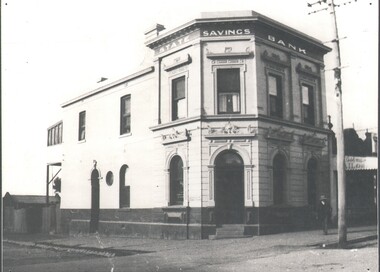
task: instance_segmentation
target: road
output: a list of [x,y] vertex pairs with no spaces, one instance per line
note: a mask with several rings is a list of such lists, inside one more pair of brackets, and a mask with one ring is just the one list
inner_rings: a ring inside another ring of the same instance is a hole
[[[96,245],[102,249],[115,250],[126,253],[121,256],[107,257],[97,256],[75,252],[61,251],[20,245],[4,242],[4,271],[9,272],[26,271],[30,272],[51,271],[57,272],[62,271],[109,271],[113,272],[124,271],[138,272],[143,271],[216,271],[266,271],[270,272],[281,271],[378,271],[378,248],[376,239],[365,240],[351,245],[349,249],[340,249],[330,248],[327,242],[335,241],[336,237],[334,233],[327,236],[322,235],[316,231],[307,232],[280,234],[238,239],[212,240],[188,240],[176,241],[170,240],[136,239],[116,237],[74,237],[58,240],[54,243],[64,244],[79,247],[83,245],[95,247]],[[323,243],[315,243],[316,239]],[[321,246],[326,242],[326,247]]]

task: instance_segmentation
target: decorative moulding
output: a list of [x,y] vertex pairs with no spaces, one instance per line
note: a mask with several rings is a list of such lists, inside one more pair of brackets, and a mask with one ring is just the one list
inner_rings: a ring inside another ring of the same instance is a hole
[[174,60],[172,64],[163,67],[163,68],[165,71],[169,71],[181,66],[184,65],[191,63],[192,60],[189,54],[187,54],[185,58],[178,58]]
[[299,63],[296,68],[296,70],[298,73],[302,73],[315,77],[320,77],[320,74],[318,72],[314,72],[310,66],[305,65],[304,67]]
[[300,137],[300,143],[304,145],[312,146],[322,148],[326,146],[326,139],[324,138],[320,138],[316,137],[316,133],[312,133],[314,134],[308,135],[304,134],[304,135]]
[[271,127],[269,127],[266,137],[267,139],[274,140],[282,141],[287,142],[291,142],[295,139],[293,138],[294,134],[294,131],[290,132],[284,130],[282,126],[281,127],[274,129]]
[[162,143],[163,145],[181,142],[185,141],[189,141],[190,139],[188,132],[186,129],[183,131],[178,131],[173,128],[171,133],[161,135],[162,137]]
[[282,66],[290,66],[290,63],[287,61],[281,60],[280,56],[276,54],[272,53],[270,56],[266,50],[261,54],[261,56],[264,60],[272,62],[276,64],[278,64]]
[[217,128],[208,126],[208,132],[209,133],[204,136],[208,139],[229,138],[252,138],[256,136],[256,130],[253,126],[249,125],[249,126],[245,128],[241,127],[238,127],[230,122],[228,122],[221,128],[219,127]]
[[232,48],[230,47],[226,47],[223,53],[213,53],[208,51],[210,50],[207,50],[206,54],[207,58],[211,59],[226,58],[246,58],[252,56],[254,56],[254,54],[250,49],[248,46],[245,52],[232,52]]

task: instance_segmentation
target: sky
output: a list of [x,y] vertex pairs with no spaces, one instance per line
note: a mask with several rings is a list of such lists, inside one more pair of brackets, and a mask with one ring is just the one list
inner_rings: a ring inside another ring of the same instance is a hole
[[[94,88],[101,77],[117,79],[133,73],[144,59],[144,32],[156,23],[162,24],[170,30],[199,17],[201,12],[237,10],[253,10],[325,42],[326,46],[331,46],[330,41],[334,38],[330,13],[326,11],[309,14],[307,13],[324,8],[324,4],[318,4],[308,7],[307,2],[312,3],[317,1],[297,0],[286,1],[280,0],[196,0],[189,1],[167,0],[160,1],[146,0],[135,1],[111,0],[1,0],[1,82],[2,196],[7,192],[14,194],[45,194],[46,172],[47,128],[62,119],[61,104]],[[338,29],[341,49],[344,128],[355,127],[361,137],[366,129],[377,132],[378,97],[378,1],[364,0],[335,0],[335,4],[341,4],[337,9]],[[325,56],[325,70],[328,112],[335,124],[335,112],[332,64],[334,52]]]

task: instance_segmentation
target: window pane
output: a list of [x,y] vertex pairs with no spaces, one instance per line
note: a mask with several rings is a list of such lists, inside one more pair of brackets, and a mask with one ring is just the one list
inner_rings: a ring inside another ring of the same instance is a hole
[[232,97],[232,110],[233,112],[237,112],[240,111],[239,102],[239,94],[233,94]]
[[218,93],[225,92],[236,92],[240,93],[240,69],[238,68],[235,68],[231,69],[218,69],[217,72],[217,83]]
[[227,112],[227,96],[223,94],[220,94],[219,97],[219,111],[222,112]]
[[309,87],[304,85],[302,87],[302,100],[303,104],[308,105],[309,105]]
[[51,133],[52,135],[51,130],[50,128],[48,131],[48,146],[52,145],[51,144]]
[[80,112],[79,117],[79,135],[78,139],[80,140],[84,140],[85,138],[85,124],[86,112],[84,111],[82,112]]
[[172,81],[172,120],[176,120],[180,118],[186,117],[185,86],[185,76],[183,76]]
[[130,100],[128,96],[124,101],[124,114],[129,114],[130,112]]
[[173,80],[173,86],[172,84],[173,92],[173,99],[175,100],[185,98],[185,77],[183,77]]
[[272,116],[275,115],[277,115],[277,97],[271,95],[270,98],[270,111]]
[[186,113],[185,102],[186,100],[184,99],[182,99],[177,101],[177,118],[181,118],[186,117]]
[[228,93],[223,93],[219,94],[219,112],[224,113],[235,113],[240,111],[240,95],[237,93],[232,94]]
[[269,94],[272,95],[277,96],[277,78],[273,76],[269,76],[268,81]]
[[120,121],[120,134],[123,134],[130,133],[131,129],[131,98],[129,94],[128,96],[121,97]]

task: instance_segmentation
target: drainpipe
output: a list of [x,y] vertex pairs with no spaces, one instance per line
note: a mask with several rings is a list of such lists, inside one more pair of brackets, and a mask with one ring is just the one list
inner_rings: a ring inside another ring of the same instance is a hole
[[186,181],[187,185],[186,187],[187,193],[186,191],[187,199],[186,216],[186,239],[189,239],[189,229],[190,213],[189,196],[189,164],[188,166],[189,160],[189,143],[187,140],[187,156],[186,161],[187,159],[186,168]]
[[46,178],[46,206],[50,205],[49,204],[49,182],[50,184],[49,179],[49,165],[47,165],[46,171],[47,169]]

